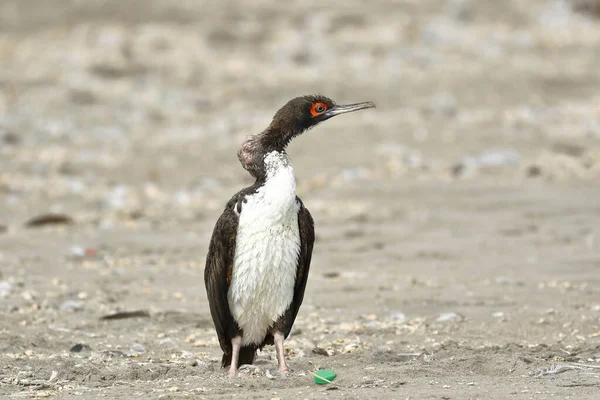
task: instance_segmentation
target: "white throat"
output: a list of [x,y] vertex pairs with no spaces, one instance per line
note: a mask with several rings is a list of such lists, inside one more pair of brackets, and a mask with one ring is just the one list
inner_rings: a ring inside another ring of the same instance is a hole
[[293,298],[300,243],[298,220],[299,204],[296,199],[294,171],[289,159],[285,153],[270,152],[265,157],[266,182],[253,194],[246,196],[239,219],[232,278],[228,294],[229,307],[239,326],[243,330],[242,345],[253,343],[261,344],[273,323],[283,315],[290,305]]

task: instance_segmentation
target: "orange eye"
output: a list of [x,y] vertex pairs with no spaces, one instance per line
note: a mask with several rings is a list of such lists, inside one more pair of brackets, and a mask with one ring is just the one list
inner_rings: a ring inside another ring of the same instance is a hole
[[327,109],[327,105],[323,103],[315,103],[312,107],[310,111],[313,116],[316,116],[322,113]]

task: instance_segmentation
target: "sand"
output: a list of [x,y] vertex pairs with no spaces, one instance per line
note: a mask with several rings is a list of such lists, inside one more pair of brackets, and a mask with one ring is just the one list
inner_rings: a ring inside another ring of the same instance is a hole
[[[209,2],[5,0],[0,7],[0,398],[219,398],[480,399],[597,398],[600,391],[600,57],[600,20],[585,7],[573,12],[569,3],[549,0],[515,1],[347,1],[342,5],[310,0],[287,5],[264,1]],[[203,280],[205,254],[214,223],[230,196],[253,181],[237,162],[236,152],[245,135],[261,131],[279,107],[294,96],[320,92],[342,103],[374,100],[379,108],[332,119],[294,141],[288,149],[296,170],[299,194],[315,219],[317,237],[305,300],[287,345],[291,375],[278,377],[273,347],[260,352],[255,368],[244,367],[238,378],[229,379],[219,367],[220,351],[209,314]],[[336,370],[337,377],[331,385],[315,385],[311,373],[320,367]]]

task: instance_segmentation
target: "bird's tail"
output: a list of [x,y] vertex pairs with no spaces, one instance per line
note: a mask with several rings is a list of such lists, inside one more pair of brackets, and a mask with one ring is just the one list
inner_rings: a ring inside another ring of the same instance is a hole
[[[256,353],[256,347],[252,346],[243,346],[240,350],[237,367],[244,364],[253,364]],[[223,368],[230,367],[232,359],[232,354],[231,353],[227,354],[223,354],[221,366]]]

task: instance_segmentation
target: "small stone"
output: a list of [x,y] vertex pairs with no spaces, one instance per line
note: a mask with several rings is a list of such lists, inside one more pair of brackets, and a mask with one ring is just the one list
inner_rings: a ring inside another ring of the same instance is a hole
[[173,342],[172,341],[172,339],[167,337],[168,338],[164,338],[159,341],[159,344],[162,345],[169,343]]
[[181,358],[186,359],[192,358],[194,355],[193,353],[185,350],[182,350],[181,353]]
[[9,296],[12,290],[12,285],[10,282],[6,281],[0,281],[0,298],[5,298]]
[[131,347],[131,351],[137,353],[142,353],[146,350],[145,349],[144,345],[138,343],[134,343]]
[[390,313],[389,318],[393,321],[399,323],[405,322],[407,319],[406,315],[404,313],[397,311],[395,312]]
[[452,172],[455,176],[468,177],[473,175],[480,169],[490,169],[503,167],[507,166],[516,165],[520,162],[521,156],[518,152],[510,149],[487,149],[476,155],[468,155],[462,158],[463,159],[452,168]]
[[430,98],[427,110],[432,113],[439,116],[443,116],[450,117],[455,115],[457,111],[457,103],[455,97],[451,94],[447,92],[443,92],[434,95]]
[[198,365],[198,361],[197,359],[187,360],[187,365],[194,367]]
[[80,311],[84,309],[85,307],[85,303],[81,301],[71,300],[65,300],[59,305],[59,309],[61,310],[72,311]]
[[324,349],[319,347],[315,347],[312,349],[312,353],[315,354],[324,356],[328,357],[329,355],[329,353]]
[[239,372],[242,373],[247,373],[252,374],[259,373],[262,371],[261,370],[258,366],[250,364],[242,364],[238,369]]
[[438,317],[436,321],[439,322],[459,322],[464,320],[464,316],[458,313],[454,312],[451,312],[447,313],[443,313]]
[[278,378],[282,376],[280,372],[278,370],[274,369],[267,369],[265,373],[265,375],[268,379],[273,380]]
[[77,258],[81,258],[85,257],[85,252],[86,254],[85,248],[78,246],[72,246],[70,250],[70,252],[72,256]]
[[123,358],[128,356],[127,355],[121,351],[117,350],[105,350],[107,351],[103,351],[102,354],[103,358],[110,359],[114,358],[115,357],[119,357]]
[[531,165],[527,168],[526,172],[526,176],[531,177],[538,177],[542,175],[542,168],[538,165]]
[[70,352],[77,352],[87,351],[91,350],[90,346],[85,344],[75,344],[75,345],[71,347]]
[[519,162],[521,157],[519,153],[513,150],[507,149],[491,149],[483,152],[479,154],[477,158],[478,164],[482,167],[499,167],[509,165],[514,165]]
[[405,166],[409,168],[416,169],[424,169],[428,166],[425,160],[420,154],[416,153],[408,153],[404,155],[402,159]]
[[496,283],[501,284],[507,284],[505,285],[512,284],[514,280],[506,276],[498,276],[494,279]]
[[473,15],[473,5],[470,0],[449,0],[446,6],[446,14],[450,17],[459,21],[467,21],[471,19]]
[[344,346],[343,351],[345,353],[351,353],[355,351],[359,348],[359,345],[356,343],[351,343]]
[[69,225],[74,223],[73,219],[69,216],[65,214],[56,214],[50,213],[36,216],[32,218],[25,223],[25,226],[30,228],[39,227],[50,225]]
[[201,361],[197,359],[192,359],[187,362],[187,365],[207,370],[212,369],[211,363],[206,361]]

